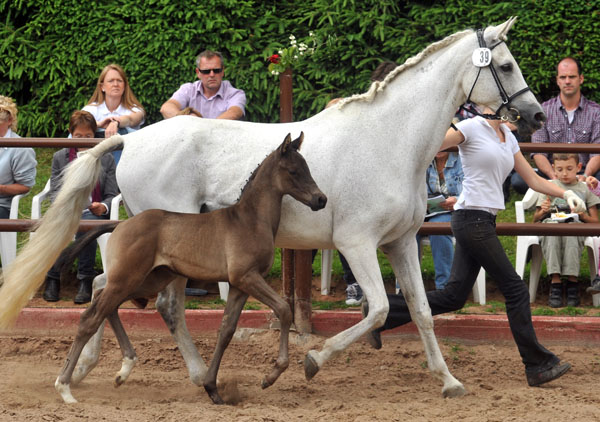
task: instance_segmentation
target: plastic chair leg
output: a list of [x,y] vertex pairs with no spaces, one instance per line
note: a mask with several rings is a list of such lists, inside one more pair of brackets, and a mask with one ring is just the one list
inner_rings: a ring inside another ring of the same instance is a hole
[[530,278],[529,287],[530,299],[530,303],[533,303],[535,300],[540,277],[543,258],[542,256],[542,252],[540,247],[531,247],[532,256],[530,270]]
[[473,293],[474,301],[481,305],[485,305],[486,301],[486,282],[485,271],[482,267],[477,277],[476,282],[473,287]]
[[218,283],[219,289],[220,297],[223,301],[227,301],[228,294],[229,290],[229,283],[227,282],[220,282]]
[[333,250],[322,250],[321,255],[321,265],[322,263],[321,272],[321,295],[329,295],[330,291],[331,282]]

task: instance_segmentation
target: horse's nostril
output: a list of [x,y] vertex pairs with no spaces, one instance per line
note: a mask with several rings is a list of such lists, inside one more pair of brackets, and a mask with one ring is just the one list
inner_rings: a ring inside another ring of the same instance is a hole
[[546,115],[542,112],[537,112],[534,117],[537,122],[545,122],[546,120]]

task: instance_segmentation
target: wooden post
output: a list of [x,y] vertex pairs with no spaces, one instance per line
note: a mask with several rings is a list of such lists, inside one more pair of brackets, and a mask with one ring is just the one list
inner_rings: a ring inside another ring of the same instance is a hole
[[[297,331],[303,333],[310,333],[312,330],[311,318],[312,314],[311,295],[312,287],[312,252],[309,250],[298,250],[282,249],[282,282],[283,280],[282,293],[284,298],[289,304],[294,316],[294,323]],[[292,99],[292,70],[288,68],[284,72],[280,74],[280,122],[285,123],[293,122]]]

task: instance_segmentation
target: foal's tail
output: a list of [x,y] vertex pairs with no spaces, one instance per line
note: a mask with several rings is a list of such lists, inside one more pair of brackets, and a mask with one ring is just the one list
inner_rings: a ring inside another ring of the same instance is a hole
[[22,250],[10,266],[4,268],[3,279],[4,283],[0,290],[0,328],[8,328],[13,324],[19,313],[43,282],[46,274],[62,250],[73,237],[77,230],[81,215],[90,194],[97,181],[100,170],[101,158],[105,153],[122,148],[125,139],[119,135],[115,135],[98,144],[69,165],[66,169],[62,179],[62,186],[55,200],[37,226],[36,236],[32,238]]
[[104,224],[90,230],[83,236],[78,239],[66,248],[62,252],[56,262],[57,268],[60,268],[61,278],[62,280],[64,277],[64,273],[68,271],[71,266],[80,253],[88,244],[96,239],[103,234],[111,232],[116,228],[119,222],[115,222],[113,223]]

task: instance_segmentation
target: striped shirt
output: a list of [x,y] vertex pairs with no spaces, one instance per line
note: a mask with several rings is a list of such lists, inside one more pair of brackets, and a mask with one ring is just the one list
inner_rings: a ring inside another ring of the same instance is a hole
[[[546,113],[547,119],[542,128],[535,132],[532,136],[532,143],[591,143],[600,144],[600,105],[587,99],[582,95],[578,106],[575,112],[573,120],[569,123],[567,112],[563,106],[559,96],[551,99],[543,103],[542,107]],[[599,153],[591,154],[579,154],[581,163],[585,166],[591,157],[599,155]],[[551,161],[550,154],[546,153],[532,153],[531,156],[538,154],[543,154]]]

